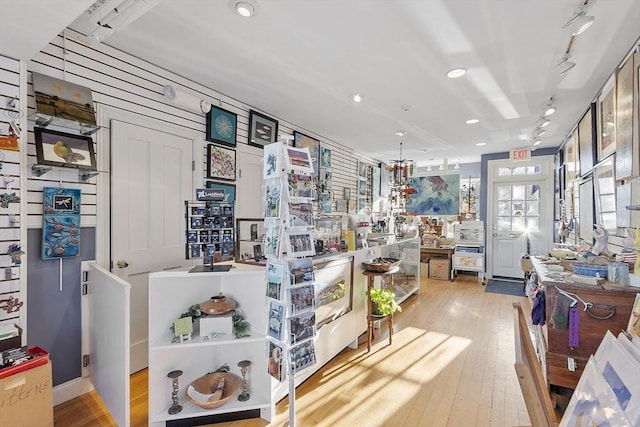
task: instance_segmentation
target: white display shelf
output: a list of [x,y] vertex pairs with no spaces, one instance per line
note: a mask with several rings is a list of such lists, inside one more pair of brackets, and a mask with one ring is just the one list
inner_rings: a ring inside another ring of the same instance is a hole
[[220,414],[259,409],[266,410],[270,408],[271,404],[270,400],[259,401],[252,395],[249,401],[243,402],[238,401],[237,398],[232,399],[223,406],[215,409],[204,409],[184,399],[184,397],[180,399],[179,403],[183,408],[180,413],[173,415],[168,414],[166,410],[151,417],[148,422],[163,422],[182,419],[198,417],[203,417]]
[[266,335],[263,333],[259,333],[251,331],[250,336],[238,338],[231,334],[225,334],[222,336],[206,340],[202,340],[198,332],[195,331],[190,342],[174,343],[170,342],[173,336],[169,331],[166,337],[166,344],[158,344],[150,346],[150,351],[167,350],[179,350],[187,348],[211,346],[212,345],[242,345],[252,341],[264,342]]

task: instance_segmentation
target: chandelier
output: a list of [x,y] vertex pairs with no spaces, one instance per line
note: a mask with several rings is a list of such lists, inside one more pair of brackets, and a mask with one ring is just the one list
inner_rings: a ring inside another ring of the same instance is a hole
[[390,186],[389,199],[392,207],[401,208],[406,208],[406,201],[409,195],[415,193],[415,189],[410,186],[408,182],[409,178],[413,175],[414,169],[414,163],[410,160],[404,159],[402,153],[403,144],[401,141],[400,146],[400,158],[396,160],[391,160],[391,165],[386,169],[391,172],[390,179]]

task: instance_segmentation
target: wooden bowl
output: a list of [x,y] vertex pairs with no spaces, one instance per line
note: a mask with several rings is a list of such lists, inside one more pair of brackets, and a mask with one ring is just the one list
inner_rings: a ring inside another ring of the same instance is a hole
[[[185,396],[188,401],[204,409],[214,409],[222,406],[239,392],[242,385],[242,379],[235,374],[229,373],[214,372],[203,376],[190,383],[185,392]],[[225,380],[225,387],[222,396],[219,400],[198,400],[198,394],[207,395],[211,395],[220,382],[223,377]],[[193,388],[197,394],[194,393],[194,397],[190,396],[190,390]]]

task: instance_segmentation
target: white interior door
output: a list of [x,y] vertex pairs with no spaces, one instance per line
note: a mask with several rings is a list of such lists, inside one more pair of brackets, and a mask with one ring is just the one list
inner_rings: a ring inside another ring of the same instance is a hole
[[546,172],[552,165],[543,158],[535,158],[531,161],[525,163],[507,162],[493,164],[491,191],[488,208],[490,227],[491,251],[490,255],[491,277],[523,278],[523,273],[520,261],[523,254],[547,253],[553,239],[553,181]]
[[236,194],[236,218],[260,218],[264,217],[264,204],[262,200],[263,170],[263,150],[258,148],[243,144],[237,145],[237,160],[238,170]]
[[111,150],[112,154],[111,175],[111,231],[112,235],[111,250],[112,272],[131,284],[131,373],[147,367],[148,353],[148,273],[191,265],[185,258],[185,222],[184,201],[193,199],[192,172],[192,140],[187,138],[132,124],[111,120]]

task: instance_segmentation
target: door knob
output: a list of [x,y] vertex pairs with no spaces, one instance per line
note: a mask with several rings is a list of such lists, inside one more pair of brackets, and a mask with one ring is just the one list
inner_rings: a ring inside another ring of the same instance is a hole
[[491,235],[494,237],[498,237],[498,233],[495,233],[495,232]]
[[118,268],[125,268],[129,265],[127,261],[123,260],[118,260],[116,264]]

